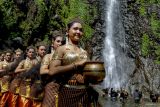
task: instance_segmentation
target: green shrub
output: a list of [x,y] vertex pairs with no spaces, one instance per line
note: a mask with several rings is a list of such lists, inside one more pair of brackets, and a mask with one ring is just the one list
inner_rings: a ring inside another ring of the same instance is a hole
[[146,34],[145,33],[142,37],[142,43],[141,48],[142,54],[145,58],[146,57],[149,55],[149,49],[150,43],[149,36]]

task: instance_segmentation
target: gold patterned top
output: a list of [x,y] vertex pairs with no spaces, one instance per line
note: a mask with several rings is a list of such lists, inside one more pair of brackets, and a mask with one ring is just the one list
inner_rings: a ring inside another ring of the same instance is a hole
[[[19,94],[24,97],[29,98],[30,97],[31,87],[31,78],[27,78],[27,79],[21,81],[19,88]],[[38,63],[37,59],[34,59],[30,60],[29,58],[25,58],[27,59],[21,61],[18,66],[19,69],[31,69],[34,65],[38,64]]]
[[41,74],[45,74],[45,73],[49,72],[49,67],[52,57],[54,53],[50,53],[50,54],[45,55],[43,59],[42,60],[41,64],[40,71]]
[[41,65],[43,66],[44,65],[48,65],[48,67],[52,59],[52,57],[54,53],[55,52],[48,54],[46,54],[42,60]]
[[[83,59],[87,59],[89,58],[87,52],[81,48],[79,49],[81,50],[77,51],[72,48],[75,48],[71,45],[65,45],[65,50],[64,54],[59,54],[59,53],[57,50],[53,56],[52,60],[60,60],[62,61],[62,65],[68,65],[81,60]],[[78,70],[80,69],[76,69],[76,71],[71,73],[72,74],[64,74],[64,79],[65,77],[70,79],[67,79],[67,84],[73,85],[84,84],[84,80],[81,80],[78,78],[82,77],[83,79],[83,75],[81,71]]]
[[34,65],[38,64],[38,61],[36,59],[30,60],[29,58],[25,58],[27,59],[21,61],[18,66],[18,68],[25,69],[29,69],[33,67]]
[[42,58],[40,56],[36,56],[37,61],[40,62],[42,61]]
[[[1,93],[6,92],[9,90],[9,86],[11,78],[9,75],[6,75],[2,77],[0,81],[1,91]],[[1,62],[0,63],[0,69],[3,70],[1,69],[6,69],[7,65],[8,67],[10,63],[11,63],[13,62],[8,62],[5,60]]]
[[52,60],[56,59],[60,59],[62,61],[62,65],[68,65],[77,61],[79,61],[83,59],[88,59],[89,58],[87,53],[84,49],[80,48],[80,52],[78,52],[72,49],[74,47],[71,45],[66,45],[65,48],[65,55],[64,53],[61,57],[57,51],[56,51],[52,58]]
[[0,62],[0,69],[5,69],[10,63],[11,62],[7,62],[5,59],[4,61]]

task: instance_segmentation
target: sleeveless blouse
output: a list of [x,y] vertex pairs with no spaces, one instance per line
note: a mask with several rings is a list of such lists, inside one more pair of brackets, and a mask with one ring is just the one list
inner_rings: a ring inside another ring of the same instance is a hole
[[[62,61],[62,65],[66,65],[73,64],[78,61],[85,59],[88,59],[88,56],[86,51],[81,48],[80,47],[80,51],[79,53],[73,50],[70,49],[74,47],[71,45],[66,45],[65,48],[65,54],[63,56],[59,56],[58,52],[56,50],[55,54],[54,54],[52,59],[55,60],[55,59],[60,60]],[[72,85],[76,85],[83,84],[75,77],[79,76],[83,77],[82,70],[78,68],[71,73],[63,73],[65,74],[61,77],[64,79],[65,82],[66,80],[67,84]]]

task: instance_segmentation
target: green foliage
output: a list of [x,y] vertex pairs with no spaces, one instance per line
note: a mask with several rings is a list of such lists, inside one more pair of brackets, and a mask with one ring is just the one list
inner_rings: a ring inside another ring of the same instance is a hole
[[160,2],[160,0],[136,0],[136,4],[137,3],[143,4],[141,3],[150,4],[159,4]]
[[136,0],[136,3],[141,4],[139,3],[144,3],[145,0]]
[[155,61],[157,64],[160,64],[160,45],[156,45],[158,46],[155,46],[155,53],[157,57]]
[[[25,45],[27,45],[29,43],[30,39],[31,39],[37,36],[38,35],[33,35],[33,33],[38,33],[44,22],[45,17],[47,9],[45,4],[43,0],[34,0],[34,2],[32,2],[32,3],[28,8],[27,16],[26,16],[25,20],[22,21],[19,26],[23,32],[22,35],[23,39],[25,39]],[[40,33],[39,37],[41,35]]]
[[44,2],[44,0],[35,0],[35,2],[37,9],[37,14],[34,19],[34,27],[33,25],[34,28],[32,29],[37,29],[39,27],[41,27],[39,26],[43,23],[47,10],[47,8]]
[[156,12],[152,12],[149,18],[151,19],[149,19],[150,21],[150,25],[152,32],[154,40],[153,38],[152,43],[154,43],[150,46],[152,46],[154,50],[151,51],[155,54],[155,58],[154,59],[157,64],[159,63],[160,65],[160,44],[158,42],[160,38],[160,21],[158,17]]
[[32,35],[39,32],[40,28],[42,28],[45,22],[45,18],[47,9],[44,0],[36,0],[28,2],[24,5],[29,6],[25,8],[27,8],[27,11],[22,9],[19,7],[18,6],[14,0],[0,0],[0,11],[2,11],[3,15],[3,20],[2,20],[4,24],[7,28],[7,31],[10,32],[8,36],[9,38],[13,38],[18,36],[22,37],[25,41],[24,45],[25,44],[26,46],[32,37],[33,39],[35,35]]
[[140,6],[139,11],[140,15],[144,16],[148,13],[147,12],[146,8],[151,5],[156,4],[160,4],[160,0],[137,0],[136,3],[140,4]]
[[139,10],[140,15],[145,16],[147,12],[146,13],[146,9],[145,6],[141,6]]
[[146,18],[147,19],[148,19],[150,26],[149,24],[150,30],[147,34],[149,34],[153,36],[151,37],[153,38],[149,39],[148,35],[144,34],[142,38],[142,43],[141,47],[142,55],[145,57],[150,56],[154,59],[156,63],[160,63],[160,44],[158,42],[160,38],[160,21],[158,15],[158,11],[151,11],[148,13],[147,14],[147,10],[149,7],[152,8],[151,6],[156,6],[160,4],[160,0],[136,0],[136,3],[140,4],[139,5],[139,11],[140,15]]
[[156,15],[154,14],[153,13],[150,20],[151,22],[151,28],[155,36],[159,39],[160,39],[160,20],[156,18]]
[[50,44],[51,41],[49,39],[47,33],[44,37],[43,42],[47,44]]
[[9,38],[15,38],[21,35],[20,32],[12,32],[10,33],[11,37]]
[[87,0],[73,0],[69,1],[69,4],[67,5],[63,2],[62,1],[64,0],[59,1],[61,2],[62,9],[60,11],[59,9],[59,14],[61,14],[63,20],[65,24],[65,25],[70,21],[73,19],[78,18],[79,18],[84,22],[84,26],[85,38],[86,40],[90,38],[94,30],[93,29],[89,24],[91,19],[94,19],[92,18],[96,16],[93,15],[95,15],[97,10],[95,8],[91,9],[94,11],[92,12],[93,14],[91,17],[89,13],[90,8],[89,10],[89,5],[88,5],[85,3],[83,2]]
[[142,43],[141,47],[142,55],[146,57],[147,56],[149,55],[149,49],[150,43],[149,36],[146,34],[145,33],[142,37]]
[[26,1],[20,0],[0,0],[0,25],[1,23],[0,31],[6,32],[4,37],[3,35],[3,39],[1,37],[0,40],[7,39],[11,39],[17,37],[22,37],[24,41],[23,41],[25,46],[32,44],[33,44],[34,38],[38,38],[45,42],[49,41],[49,37],[54,30],[63,29],[65,28],[67,23],[72,19],[76,18],[77,17],[81,19],[84,23],[84,29],[85,35],[86,35],[84,39],[89,39],[94,31],[94,30],[90,25],[91,21],[95,18],[97,14],[97,10],[96,6],[92,8],[89,4],[85,3],[87,1],[85,0],[46,0],[32,0]]
[[9,3],[9,0],[4,0],[6,1],[2,0],[1,0],[0,4],[0,8],[3,13],[3,19],[4,23],[8,29],[14,29],[14,25],[18,23],[17,22],[18,18],[23,16],[24,14],[21,12],[19,10],[14,4],[13,0],[11,0]]
[[153,3],[158,4],[160,3],[160,0],[148,0],[149,5],[150,4],[155,4]]

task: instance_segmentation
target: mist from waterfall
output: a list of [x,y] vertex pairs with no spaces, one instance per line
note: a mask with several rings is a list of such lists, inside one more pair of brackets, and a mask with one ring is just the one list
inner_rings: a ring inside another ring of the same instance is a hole
[[106,0],[105,20],[106,22],[105,35],[106,33],[105,42],[105,48],[103,52],[104,62],[105,62],[106,76],[103,83],[105,89],[106,88],[111,88],[118,89],[126,87],[127,79],[127,73],[125,73],[125,63],[126,59],[124,54],[125,50],[125,35],[121,20],[121,17],[119,8],[120,4],[119,5],[119,0]]

